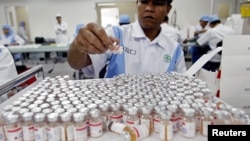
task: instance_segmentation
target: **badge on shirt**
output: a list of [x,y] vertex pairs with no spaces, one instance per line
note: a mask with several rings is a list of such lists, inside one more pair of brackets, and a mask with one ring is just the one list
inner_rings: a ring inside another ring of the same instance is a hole
[[171,56],[167,54],[164,56],[164,60],[166,63],[170,63],[171,61]]

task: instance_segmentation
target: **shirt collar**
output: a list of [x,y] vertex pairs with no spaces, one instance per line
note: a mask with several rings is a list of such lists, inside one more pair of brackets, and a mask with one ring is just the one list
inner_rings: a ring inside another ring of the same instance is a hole
[[132,31],[132,37],[139,38],[147,38],[140,25],[138,20],[136,21],[132,24],[133,33]]
[[[158,46],[163,48],[164,49],[168,48],[166,46],[166,44],[167,44],[169,40],[167,39],[170,38],[165,35],[167,34],[163,34],[165,33],[161,30],[159,34],[154,40],[149,43],[152,44],[157,44]],[[137,38],[143,38],[148,39],[142,29],[140,25],[138,20],[133,23],[132,24],[133,29],[132,36],[132,37]]]
[[159,47],[163,47],[161,48],[165,49],[168,47],[166,45],[170,42],[172,41],[168,40],[171,38],[169,37],[165,34],[164,33],[161,29],[161,31],[157,37],[151,42],[154,43],[155,43],[159,45]]

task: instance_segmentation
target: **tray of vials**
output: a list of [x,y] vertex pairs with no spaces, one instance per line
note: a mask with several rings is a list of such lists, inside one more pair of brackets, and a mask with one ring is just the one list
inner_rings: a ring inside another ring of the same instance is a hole
[[122,140],[128,141],[147,140],[153,135],[156,139],[164,141],[174,140],[180,136],[184,139],[191,140],[198,136],[207,137],[208,124],[249,124],[249,118],[245,112],[220,101],[215,97],[207,87],[207,83],[199,79],[181,74],[177,73],[164,73],[162,74],[129,75],[120,75],[110,79],[102,79],[82,81],[70,80],[68,76],[47,77],[34,87],[22,95],[16,100],[2,108],[1,113],[0,139],[14,141],[80,141],[100,139],[105,136],[105,140],[113,138],[107,135],[113,135]]

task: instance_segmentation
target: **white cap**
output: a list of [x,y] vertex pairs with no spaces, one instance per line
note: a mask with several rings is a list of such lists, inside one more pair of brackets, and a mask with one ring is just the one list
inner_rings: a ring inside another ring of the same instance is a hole
[[62,17],[62,16],[59,12],[58,14],[57,12],[56,17]]

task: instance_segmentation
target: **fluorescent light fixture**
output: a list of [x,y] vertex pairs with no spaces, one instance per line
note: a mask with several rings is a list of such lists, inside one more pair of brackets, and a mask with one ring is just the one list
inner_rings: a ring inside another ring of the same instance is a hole
[[113,6],[117,4],[113,3],[99,3],[96,5],[101,6]]

